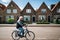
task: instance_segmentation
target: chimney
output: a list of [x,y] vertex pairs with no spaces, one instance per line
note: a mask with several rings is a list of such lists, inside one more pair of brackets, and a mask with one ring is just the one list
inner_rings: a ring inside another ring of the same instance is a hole
[[56,5],[54,4],[52,4],[51,7],[51,9]]

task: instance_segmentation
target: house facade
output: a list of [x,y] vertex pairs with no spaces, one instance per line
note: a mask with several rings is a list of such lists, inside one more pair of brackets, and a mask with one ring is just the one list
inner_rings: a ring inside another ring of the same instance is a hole
[[43,2],[40,7],[36,10],[34,10],[34,9],[29,2],[28,2],[22,11],[21,10],[15,2],[11,0],[11,1],[7,7],[4,5],[0,3],[0,23],[7,22],[9,20],[6,20],[10,18],[14,19],[14,22],[15,24],[19,16],[23,16],[24,21],[27,22],[33,23],[38,22],[42,20],[49,22],[54,21],[56,21],[58,18],[60,21],[60,2],[59,2],[55,4],[51,5],[51,9],[50,10],[44,2]]
[[6,6],[0,3],[0,22],[1,24],[4,20],[4,13],[3,13],[6,7]]
[[50,22],[51,20],[51,11],[44,2],[43,2],[37,11],[37,21],[41,21],[42,20]]
[[51,6],[52,10],[51,9],[52,12],[52,20],[53,22],[57,20],[58,18],[60,21],[60,2],[56,3],[53,7],[53,9]]
[[14,24],[17,20],[17,19],[20,15],[21,10],[17,5],[15,2],[11,1],[7,7],[4,11],[4,13],[5,19],[4,17],[5,20],[3,21],[7,22],[9,20],[6,20],[10,18],[14,19]]
[[27,4],[22,11],[21,14],[24,18],[24,21],[27,21],[33,23],[31,22],[36,22],[36,12],[35,11],[29,2]]

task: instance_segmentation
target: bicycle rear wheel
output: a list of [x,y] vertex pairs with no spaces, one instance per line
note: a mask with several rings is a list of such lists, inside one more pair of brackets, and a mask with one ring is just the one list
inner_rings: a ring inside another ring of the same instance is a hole
[[19,40],[20,37],[18,35],[18,31],[13,31],[11,35],[14,40]]
[[32,31],[28,31],[30,32],[27,32],[26,36],[26,40],[34,40],[35,36],[35,35]]

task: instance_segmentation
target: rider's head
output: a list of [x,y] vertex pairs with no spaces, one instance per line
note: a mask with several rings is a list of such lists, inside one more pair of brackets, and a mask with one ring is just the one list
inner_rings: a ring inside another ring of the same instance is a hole
[[23,21],[23,16],[20,16],[18,20],[18,22],[21,21]]
[[19,19],[21,22],[23,20],[23,16],[20,16]]

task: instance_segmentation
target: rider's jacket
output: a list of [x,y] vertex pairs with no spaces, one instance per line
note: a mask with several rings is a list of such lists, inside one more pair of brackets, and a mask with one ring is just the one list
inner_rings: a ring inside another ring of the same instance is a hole
[[17,28],[18,29],[20,27],[24,26],[24,21],[18,21],[20,22],[17,21],[16,29]]

